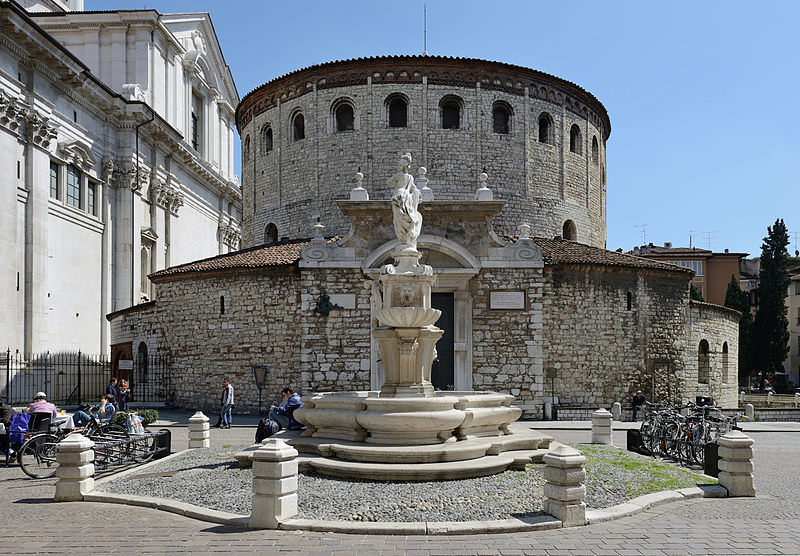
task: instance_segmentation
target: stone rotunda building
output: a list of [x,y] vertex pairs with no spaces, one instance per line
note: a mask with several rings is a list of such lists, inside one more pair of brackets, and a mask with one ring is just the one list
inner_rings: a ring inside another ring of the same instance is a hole
[[238,409],[257,409],[252,366],[267,364],[266,392],[291,384],[302,391],[378,390],[384,381],[383,361],[372,331],[379,326],[374,280],[398,243],[392,225],[389,179],[402,152],[412,152],[423,222],[418,244],[425,263],[435,267],[433,305],[444,312],[436,325],[444,330],[432,376],[433,386],[445,390],[494,390],[513,394],[527,416],[540,418],[544,401],[557,399],[560,417],[587,416],[591,410],[620,401],[625,406],[635,390],[641,389],[652,399],[680,402],[704,393],[723,406],[736,406],[739,314],[727,308],[689,301],[690,269],[606,250],[606,143],[612,127],[604,107],[592,94],[565,80],[527,68],[479,60],[407,55],[333,62],[299,70],[269,82],[246,95],[237,109],[237,125],[242,138],[243,250],[151,273],[155,294],[151,302],[110,314],[113,345],[128,345],[135,354],[139,345],[170,355],[178,402],[186,406],[216,407],[222,376],[229,376],[238,387]]

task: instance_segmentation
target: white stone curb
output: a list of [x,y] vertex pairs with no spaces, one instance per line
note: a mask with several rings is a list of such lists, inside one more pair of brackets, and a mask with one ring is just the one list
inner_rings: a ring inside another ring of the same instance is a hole
[[586,511],[587,525],[595,524],[622,518],[637,514],[657,505],[682,500],[702,497],[707,498],[718,498],[727,496],[727,489],[718,485],[709,485],[702,487],[690,487],[673,491],[665,491],[643,495],[624,503],[607,508],[590,510]]

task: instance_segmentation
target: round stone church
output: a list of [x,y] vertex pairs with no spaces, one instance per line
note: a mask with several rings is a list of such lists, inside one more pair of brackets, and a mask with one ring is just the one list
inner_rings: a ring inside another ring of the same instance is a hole
[[302,392],[379,390],[384,380],[383,360],[373,332],[382,325],[376,315],[376,278],[396,247],[388,181],[401,154],[410,151],[423,221],[418,244],[423,260],[437,272],[431,302],[443,313],[436,326],[443,329],[430,379],[438,390],[510,392],[527,417],[540,418],[545,400],[555,401],[559,418],[586,417],[591,410],[620,401],[624,408],[638,388],[652,400],[678,402],[709,394],[721,406],[737,405],[738,312],[689,299],[690,269],[606,250],[606,144],[612,127],[606,109],[591,93],[563,79],[527,68],[482,60],[425,56],[393,56],[332,62],[301,69],[268,82],[245,96],[236,112],[242,143],[242,250],[152,273],[154,301],[110,314],[113,349],[135,354],[162,353],[169,357],[177,401],[187,407],[216,408],[223,376],[235,383],[238,410],[257,410],[253,366],[267,365],[266,399],[289,383]]

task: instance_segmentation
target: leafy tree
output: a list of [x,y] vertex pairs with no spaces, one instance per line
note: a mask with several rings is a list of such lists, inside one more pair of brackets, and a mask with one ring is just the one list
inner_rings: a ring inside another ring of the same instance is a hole
[[768,235],[763,239],[758,291],[759,304],[753,329],[752,359],[754,368],[766,376],[782,371],[782,365],[788,353],[789,336],[786,300],[790,281],[788,271],[789,259],[787,248],[789,241],[788,231],[782,219],[778,219],[772,227],[767,227]]
[[748,293],[742,290],[736,277],[733,274],[727,288],[724,305],[743,314],[739,322],[738,351],[738,372],[739,384],[746,385],[751,368],[752,334],[753,321],[750,309],[750,302]]
[[690,284],[690,299],[693,300],[704,302],[704,299],[699,289],[695,284],[691,283]]

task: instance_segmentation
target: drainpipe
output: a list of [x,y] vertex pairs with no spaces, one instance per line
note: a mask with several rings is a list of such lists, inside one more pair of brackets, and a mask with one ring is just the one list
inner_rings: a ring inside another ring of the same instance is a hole
[[149,119],[135,126],[136,170],[136,179],[135,183],[131,188],[132,193],[131,216],[131,302],[131,306],[135,306],[135,276],[134,253],[135,225],[135,195],[139,182],[140,177],[139,150],[139,128],[155,120],[153,109],[146,104],[142,104],[149,109],[151,114]]

